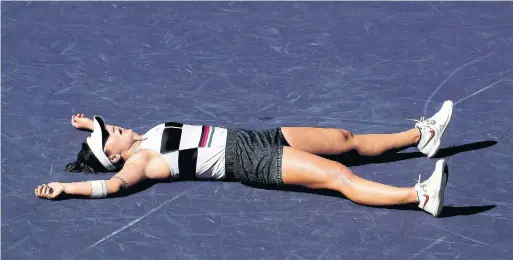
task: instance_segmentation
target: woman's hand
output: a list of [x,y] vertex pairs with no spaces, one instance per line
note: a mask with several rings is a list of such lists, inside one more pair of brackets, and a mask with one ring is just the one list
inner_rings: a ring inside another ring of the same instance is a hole
[[72,116],[71,123],[75,128],[80,129],[85,129],[90,130],[92,131],[94,127],[94,124],[92,120],[86,117],[84,117],[84,114],[77,113],[77,114]]
[[34,191],[36,196],[41,198],[52,199],[53,199],[59,196],[64,190],[64,184],[57,182],[52,182],[52,183],[40,185],[36,187]]

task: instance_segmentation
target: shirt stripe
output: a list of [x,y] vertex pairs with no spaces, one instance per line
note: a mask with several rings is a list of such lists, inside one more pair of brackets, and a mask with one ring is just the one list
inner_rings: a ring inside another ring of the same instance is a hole
[[208,147],[210,147],[212,142],[215,130],[215,127],[212,127],[211,132],[209,138]]
[[196,169],[197,163],[198,149],[196,148],[192,148],[194,149],[190,149],[179,151],[178,158],[179,177],[182,179],[187,180],[191,180],[196,179]]
[[163,132],[161,142],[161,148],[160,152],[165,153],[174,151],[178,150],[180,146],[180,142],[182,135],[182,129],[180,128],[168,127],[163,130]]

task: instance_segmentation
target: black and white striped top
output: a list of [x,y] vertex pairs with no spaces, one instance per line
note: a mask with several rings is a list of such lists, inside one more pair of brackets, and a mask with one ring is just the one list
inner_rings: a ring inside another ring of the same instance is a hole
[[143,135],[143,139],[137,151],[147,149],[161,154],[166,161],[170,169],[172,177],[178,177],[182,179],[193,179],[197,178],[206,179],[223,179],[225,176],[225,153],[227,134],[227,129],[212,126],[198,125],[190,125],[172,122],[168,122],[155,126]]

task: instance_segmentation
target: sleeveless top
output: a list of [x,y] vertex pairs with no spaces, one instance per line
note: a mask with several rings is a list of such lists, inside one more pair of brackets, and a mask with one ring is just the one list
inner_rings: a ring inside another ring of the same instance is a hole
[[173,122],[169,122],[155,126],[143,135],[141,143],[137,150],[150,150],[160,154],[166,161],[171,173],[171,178],[190,179],[222,179],[226,177],[225,166],[225,156],[227,136],[227,129],[212,126],[200,125],[190,125]]

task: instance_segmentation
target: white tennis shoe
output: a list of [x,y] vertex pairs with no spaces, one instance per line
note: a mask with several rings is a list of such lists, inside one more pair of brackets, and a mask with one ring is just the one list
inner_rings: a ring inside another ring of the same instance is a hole
[[443,208],[444,200],[444,193],[448,179],[448,168],[444,159],[437,161],[435,169],[433,173],[430,178],[425,181],[421,183],[420,180],[420,175],[418,182],[415,186],[419,202],[418,207],[431,214],[436,217],[439,216]]
[[412,120],[418,122],[414,125],[421,131],[421,136],[417,147],[419,151],[426,155],[430,158],[434,156],[438,151],[440,147],[441,138],[445,130],[451,119],[453,108],[453,102],[449,100],[445,101],[441,109],[434,115],[431,118],[425,119],[423,117],[419,120]]

